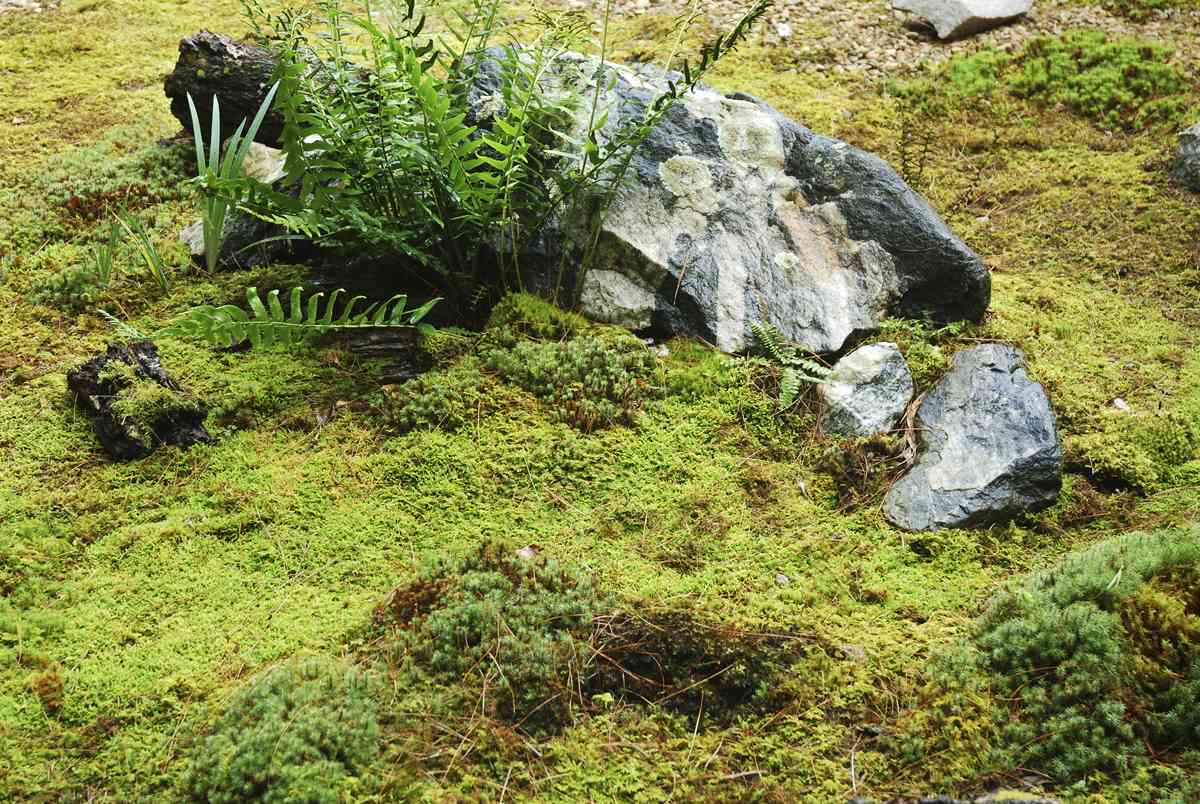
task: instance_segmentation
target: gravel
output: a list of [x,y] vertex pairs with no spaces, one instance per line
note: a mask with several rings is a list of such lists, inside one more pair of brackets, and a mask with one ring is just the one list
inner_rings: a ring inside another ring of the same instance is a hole
[[[1116,34],[1141,36],[1174,45],[1179,60],[1200,71],[1200,8],[1159,10],[1140,24],[1112,14],[1100,7],[1039,2],[1027,16],[1012,24],[956,42],[938,42],[915,16],[891,9],[889,0],[778,0],[760,28],[762,41],[775,47],[794,48],[797,70],[831,74],[904,75],[914,73],[922,62],[934,62],[987,45],[1012,52],[1033,36],[1056,35],[1075,28],[1099,28]],[[676,0],[613,0],[617,14],[676,13],[687,5]],[[736,0],[713,0],[705,4],[706,15],[717,27],[737,17],[744,5]],[[603,9],[603,0],[569,0],[574,7]]]
[[0,15],[8,12],[17,11],[28,11],[39,12],[43,10],[45,4],[36,0],[0,0]]

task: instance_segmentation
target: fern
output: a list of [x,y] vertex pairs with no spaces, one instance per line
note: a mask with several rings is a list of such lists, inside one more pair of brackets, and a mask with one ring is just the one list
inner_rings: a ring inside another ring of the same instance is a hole
[[[585,91],[551,79],[552,71],[569,50],[593,51],[589,20],[578,12],[532,10],[527,21],[507,21],[506,0],[463,0],[448,7],[443,31],[429,34],[416,0],[391,3],[376,13],[370,0],[361,7],[342,0],[317,0],[314,11],[266,12],[258,0],[243,0],[259,35],[272,44],[279,66],[277,107],[282,117],[287,176],[279,190],[209,176],[208,189],[237,198],[250,213],[320,243],[387,256],[403,255],[411,266],[438,273],[439,284],[460,303],[476,285],[495,278],[498,257],[502,283],[521,282],[520,259],[552,222],[587,208],[597,227],[639,147],[668,112],[720,57],[734,49],[766,11],[772,0],[757,0],[731,31],[719,34],[664,92],[611,137],[604,135],[609,110],[597,108],[614,75],[607,67],[609,0],[593,87],[587,87],[592,107],[585,130],[563,133]],[[496,91],[503,103],[486,124],[474,125],[469,97],[484,61],[500,65]],[[699,0],[692,0],[693,11],[679,19],[678,36],[699,17]],[[586,233],[585,265],[599,235],[597,229]]]
[[772,361],[779,365],[782,370],[779,389],[778,410],[785,410],[793,405],[798,398],[804,384],[819,384],[827,381],[830,373],[828,368],[813,360],[804,356],[798,348],[788,343],[780,330],[769,323],[753,322],[750,327],[760,347]]
[[304,301],[301,287],[292,288],[289,308],[285,313],[278,289],[268,292],[265,303],[254,286],[246,289],[248,311],[235,305],[195,307],[157,334],[198,338],[218,347],[233,347],[248,341],[256,348],[298,345],[327,332],[382,327],[415,327],[440,299],[434,299],[414,309],[408,309],[406,295],[397,295],[384,302],[371,304],[356,313],[356,309],[366,298],[354,295],[338,311],[338,301],[344,290],[336,290],[322,303],[325,294],[320,292],[311,295]]

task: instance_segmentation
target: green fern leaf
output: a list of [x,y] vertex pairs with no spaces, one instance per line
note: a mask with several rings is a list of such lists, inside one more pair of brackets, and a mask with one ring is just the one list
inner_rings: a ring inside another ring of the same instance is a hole
[[784,368],[781,376],[778,409],[782,411],[790,407],[798,398],[801,386],[801,376],[799,372],[793,368]]
[[317,336],[333,331],[387,327],[416,327],[440,299],[433,299],[417,308],[408,310],[408,297],[400,293],[384,302],[371,304],[359,312],[354,311],[366,297],[354,296],[339,307],[339,299],[346,291],[336,289],[326,300],[324,293],[314,293],[305,301],[301,288],[295,286],[290,293],[288,310],[284,310],[278,290],[270,291],[264,301],[255,287],[246,289],[247,310],[235,305],[201,306],[192,309],[155,335],[194,337],[220,347],[232,347],[249,341],[254,348],[299,345]]

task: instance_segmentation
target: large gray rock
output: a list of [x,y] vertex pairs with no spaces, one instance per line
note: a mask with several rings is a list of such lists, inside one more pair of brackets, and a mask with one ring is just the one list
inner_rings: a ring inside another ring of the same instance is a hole
[[1172,178],[1181,185],[1200,193],[1200,122],[1182,133],[1177,157],[1172,173]]
[[[954,236],[930,206],[883,161],[843,142],[818,136],[753,98],[700,88],[674,107],[637,152],[601,226],[595,258],[587,275],[576,278],[583,312],[594,319],[662,333],[700,336],[729,352],[752,344],[752,323],[770,322],[803,348],[816,353],[838,352],[853,336],[873,330],[889,312],[929,316],[938,321],[981,318],[990,300],[990,277],[977,256]],[[599,103],[609,114],[599,140],[610,140],[632,120],[639,120],[671,76],[651,68],[607,66],[611,80]],[[544,239],[549,265],[576,264],[595,219],[563,219]],[[600,62],[572,54],[559,59],[552,79],[589,97]],[[490,71],[480,68],[479,91],[471,92],[472,117],[485,126],[504,100],[488,91]],[[590,106],[582,103],[576,112],[574,139],[582,141]]]
[[1061,487],[1062,455],[1056,432],[1055,417],[1043,388],[1028,377],[1021,352],[1009,346],[987,344],[959,352],[949,373],[926,395],[915,418],[921,449],[913,469],[894,484],[884,500],[883,511],[889,522],[909,530],[981,526],[1010,519],[1024,512],[1039,510],[1054,504]]
[[906,361],[894,343],[881,342],[860,347],[835,363],[828,381],[818,386],[818,392],[825,404],[821,424],[824,433],[863,438],[890,431],[904,412],[912,398],[914,386]]
[[913,13],[930,23],[935,29],[939,39],[960,39],[1013,21],[1027,13],[1032,8],[1032,0],[893,0],[893,8]]

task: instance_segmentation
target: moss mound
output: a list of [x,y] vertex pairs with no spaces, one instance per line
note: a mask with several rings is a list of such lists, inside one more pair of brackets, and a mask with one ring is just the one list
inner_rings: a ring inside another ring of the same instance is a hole
[[196,743],[184,783],[193,799],[211,802],[339,802],[343,793],[369,765],[377,755],[379,732],[375,706],[364,679],[349,667],[337,662],[315,658],[295,661],[268,670],[237,693],[208,736]]
[[662,394],[664,382],[657,360],[641,341],[623,331],[592,325],[578,315],[562,311],[546,301],[527,294],[509,294],[498,303],[483,334],[475,339],[456,333],[436,335],[425,344],[440,369],[387,389],[383,406],[385,416],[394,430],[433,429],[453,431],[513,404],[495,380],[520,389],[540,400],[554,419],[586,432],[621,424],[632,425],[645,402]]
[[778,701],[769,681],[790,656],[791,641],[784,636],[739,629],[690,610],[622,606],[601,591],[587,573],[565,567],[529,548],[520,549],[488,540],[464,560],[431,559],[410,582],[396,588],[374,609],[372,650],[384,657],[394,671],[448,685],[460,685],[478,697],[466,703],[482,707],[488,716],[533,732],[557,731],[586,713],[615,703],[662,705],[666,710],[723,722],[736,713],[756,710]]
[[1158,755],[1200,750],[1200,591],[1200,531],[1190,530],[1118,537],[1069,558],[1055,570],[1034,575],[1022,585],[1001,595],[982,619],[976,642],[982,653],[982,665],[992,673],[1008,705],[1001,729],[1016,766],[1039,767],[1059,781],[1074,781],[1096,771],[1127,772],[1140,763],[1148,749]]
[[529,551],[520,552],[503,542],[484,541],[473,554],[461,559],[434,557],[423,566],[413,581],[394,589],[375,611],[372,627],[391,666],[444,682],[462,682],[471,690],[481,690],[483,705],[489,716],[525,724],[531,729],[555,727],[569,721],[576,696],[572,691],[590,658],[584,647],[591,632],[593,620],[607,605],[589,576]]
[[1169,414],[1135,417],[1125,414],[1114,413],[1103,416],[1099,431],[1065,439],[1069,458],[1106,484],[1126,486],[1149,493],[1169,485],[1189,482],[1200,470],[1195,464],[1200,455],[1200,424],[1183,416]]

